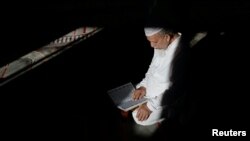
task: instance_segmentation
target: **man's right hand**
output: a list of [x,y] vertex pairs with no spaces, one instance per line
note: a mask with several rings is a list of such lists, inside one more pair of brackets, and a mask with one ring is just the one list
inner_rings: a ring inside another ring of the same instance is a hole
[[138,100],[142,98],[146,95],[146,88],[142,86],[140,87],[134,91],[134,93],[132,97],[133,100]]

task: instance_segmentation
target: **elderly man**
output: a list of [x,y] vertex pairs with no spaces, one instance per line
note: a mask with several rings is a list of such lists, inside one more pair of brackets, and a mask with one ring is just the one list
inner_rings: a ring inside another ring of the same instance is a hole
[[136,89],[133,95],[133,100],[137,100],[143,97],[148,98],[148,102],[140,106],[131,113],[136,123],[142,125],[150,125],[161,122],[165,119],[162,115],[162,113],[166,106],[162,101],[165,91],[169,89],[172,83],[170,78],[172,69],[172,62],[177,48],[180,41],[181,34],[177,32],[172,31],[161,28],[145,28],[145,34],[150,44],[154,49],[154,55],[152,61],[146,74],[144,79],[136,86]]

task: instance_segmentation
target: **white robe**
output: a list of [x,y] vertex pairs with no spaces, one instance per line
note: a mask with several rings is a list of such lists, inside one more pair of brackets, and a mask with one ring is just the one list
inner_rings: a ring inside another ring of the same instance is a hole
[[133,111],[132,115],[136,123],[142,125],[151,125],[164,120],[165,119],[161,117],[162,111],[166,105],[162,105],[162,101],[164,92],[171,86],[170,78],[171,72],[171,67],[172,63],[171,63],[174,57],[175,52],[180,40],[180,36],[179,36],[169,45],[167,49],[163,50],[158,49],[154,49],[154,55],[148,70],[146,74],[144,79],[135,87],[138,88],[144,86],[146,89],[146,96],[148,99],[147,105],[148,107],[152,112],[147,120],[142,121],[138,121],[136,117],[137,111],[137,110]]

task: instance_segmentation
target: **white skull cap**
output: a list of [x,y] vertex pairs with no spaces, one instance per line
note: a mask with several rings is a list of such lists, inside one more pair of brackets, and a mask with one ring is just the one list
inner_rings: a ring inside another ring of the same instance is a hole
[[164,29],[162,28],[156,27],[150,28],[146,27],[148,28],[144,28],[145,34],[147,36],[151,36],[161,31],[162,30]]

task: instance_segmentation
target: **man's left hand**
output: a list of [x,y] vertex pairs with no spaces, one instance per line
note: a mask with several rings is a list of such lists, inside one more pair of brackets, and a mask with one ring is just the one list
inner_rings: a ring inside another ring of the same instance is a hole
[[137,114],[136,116],[140,122],[141,121],[147,120],[151,113],[151,112],[147,106],[146,104],[147,103],[143,104],[140,106],[139,107],[137,110]]

